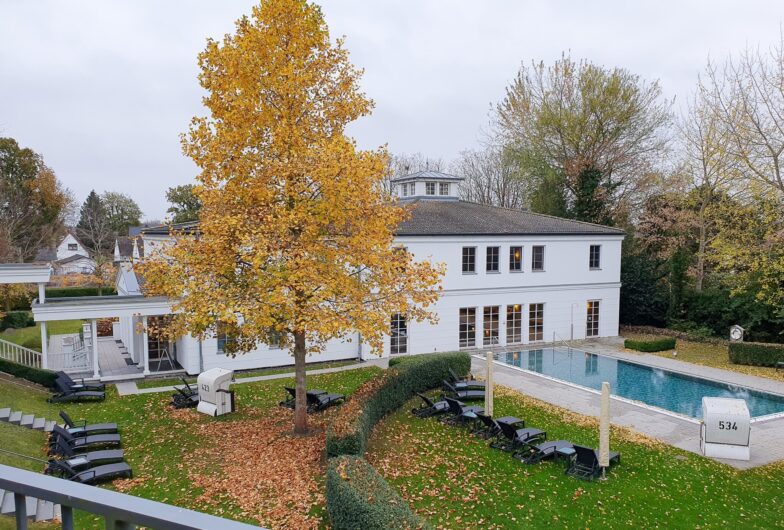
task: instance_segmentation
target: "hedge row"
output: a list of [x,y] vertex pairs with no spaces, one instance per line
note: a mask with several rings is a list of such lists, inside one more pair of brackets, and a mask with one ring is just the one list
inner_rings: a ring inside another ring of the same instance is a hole
[[469,373],[471,361],[470,356],[464,352],[453,352],[411,356],[395,363],[380,377],[367,382],[359,388],[338,412],[327,433],[326,446],[328,456],[332,457],[342,455],[364,455],[370,432],[377,422],[387,414],[397,409],[414,396],[416,392],[423,392],[441,385],[443,379],[449,379],[449,367],[462,377]]
[[11,328],[16,329],[23,328],[35,325],[35,321],[30,313],[26,311],[8,311],[0,321],[0,330],[3,330]]
[[757,366],[774,366],[779,362],[784,362],[784,344],[757,343],[751,342],[731,342],[728,347],[730,363]]
[[620,334],[636,333],[640,334],[673,337],[676,339],[715,344],[722,344],[728,341],[719,337],[712,337],[692,331],[682,331],[666,328],[661,328],[653,326],[637,326],[623,325],[620,329]]
[[[54,288],[46,289],[46,298],[78,297],[89,296],[98,296],[99,290],[97,287],[70,287],[66,288]],[[103,287],[101,290],[101,296],[117,295],[116,288],[109,287]]]
[[649,340],[638,340],[626,339],[624,342],[624,348],[645,352],[656,352],[674,349],[676,346],[676,338],[665,337],[664,338]]
[[364,458],[344,455],[329,460],[326,479],[326,494],[327,508],[333,528],[338,530],[422,529],[431,527],[424,520],[412,512],[407,504]]
[[9,361],[4,359],[0,359],[0,371],[50,388],[54,388],[56,375],[55,372],[36,368],[29,367]]

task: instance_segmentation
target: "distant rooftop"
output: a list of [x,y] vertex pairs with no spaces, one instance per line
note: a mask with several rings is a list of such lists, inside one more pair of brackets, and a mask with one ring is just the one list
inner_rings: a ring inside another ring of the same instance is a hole
[[464,180],[464,177],[454,175],[436,171],[427,170],[417,172],[393,178],[389,181],[395,183],[405,182],[413,180],[445,181],[454,182],[458,182]]

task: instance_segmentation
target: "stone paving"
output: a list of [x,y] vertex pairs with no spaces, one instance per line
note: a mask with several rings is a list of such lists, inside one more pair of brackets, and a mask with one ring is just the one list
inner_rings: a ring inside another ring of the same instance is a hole
[[[611,410],[613,423],[627,427],[676,447],[699,454],[700,423],[696,420],[667,413],[648,407],[613,398]],[[496,363],[494,367],[494,380],[496,384],[503,385],[546,402],[586,415],[599,417],[600,397],[597,392],[563,383]],[[619,348],[620,343],[607,339],[600,341],[573,342],[572,346],[579,349],[705,378],[713,379],[766,391],[784,394],[784,383],[758,377],[712,368],[648,354],[632,354],[621,352]],[[753,422],[751,429],[751,461],[718,460],[741,470],[755,467],[784,459],[784,417]],[[472,372],[481,377],[486,369],[486,361],[482,358],[473,357]]]

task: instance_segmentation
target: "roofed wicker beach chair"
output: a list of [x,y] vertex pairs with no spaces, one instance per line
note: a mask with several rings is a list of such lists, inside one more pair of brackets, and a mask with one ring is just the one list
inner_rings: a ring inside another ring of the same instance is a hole
[[460,390],[448,381],[443,380],[445,395],[451,398],[463,401],[477,400],[484,399],[485,395],[484,390],[468,389]]
[[478,381],[472,378],[466,379],[460,379],[450,366],[448,369],[451,379],[451,383],[455,388],[459,390],[476,389],[484,390],[486,385],[485,381]]
[[88,401],[104,401],[106,396],[104,391],[92,390],[78,390],[70,388],[64,380],[60,378],[55,378],[55,386],[57,391],[54,395],[47,399],[48,402],[53,403],[65,402]]
[[514,453],[534,444],[543,442],[546,438],[546,432],[535,428],[517,428],[513,424],[497,422],[501,430],[501,435],[490,446],[509,452]]
[[522,462],[528,464],[535,464],[547,459],[554,459],[560,449],[574,448],[572,442],[565,440],[555,440],[546,442],[536,445],[526,447],[512,455]]
[[[598,451],[584,446],[574,445],[575,454],[566,471],[566,475],[585,480],[593,480],[599,477],[602,469],[599,463],[599,458]],[[616,463],[620,462],[620,454],[617,452],[610,452],[609,459],[610,466]]]
[[83,436],[92,434],[107,433],[116,433],[118,430],[118,425],[115,423],[107,423],[87,424],[86,420],[80,420],[75,422],[65,411],[61,410],[59,414],[65,423],[66,429],[68,433],[74,436]]
[[58,460],[50,460],[46,469],[47,474],[57,475],[69,480],[85,484],[95,484],[110,481],[120,477],[127,478],[132,478],[132,470],[128,464],[123,462],[101,465],[79,471],[68,464],[67,462]]
[[420,393],[415,394],[420,397],[423,402],[420,407],[412,409],[412,414],[421,418],[431,417],[437,415],[445,413],[449,410],[449,406],[447,402],[443,400],[435,402],[425,395]]

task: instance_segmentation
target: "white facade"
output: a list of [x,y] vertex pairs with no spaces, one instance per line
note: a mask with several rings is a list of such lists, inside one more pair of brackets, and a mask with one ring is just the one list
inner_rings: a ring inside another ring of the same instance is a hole
[[58,261],[78,255],[81,256],[89,257],[89,252],[75,236],[70,232],[68,232],[60,243],[56,249],[56,256]]

